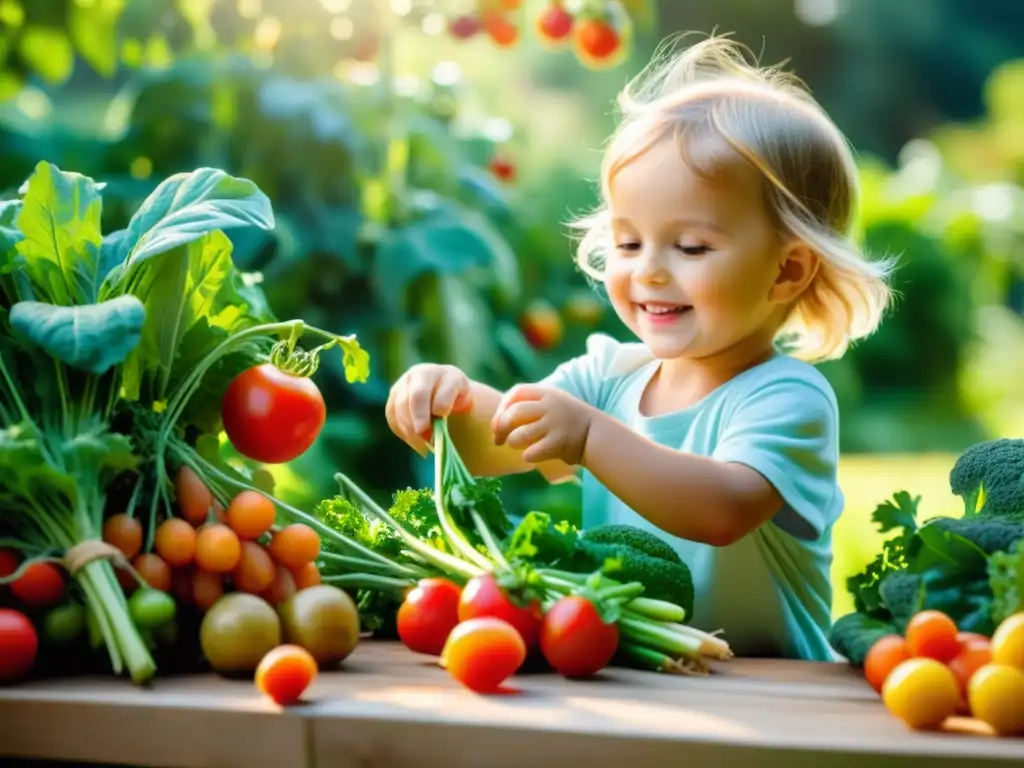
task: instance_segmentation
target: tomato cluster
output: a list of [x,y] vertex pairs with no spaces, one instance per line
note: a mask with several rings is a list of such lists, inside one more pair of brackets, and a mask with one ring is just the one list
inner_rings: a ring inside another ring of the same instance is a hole
[[471,578],[463,588],[444,578],[423,579],[406,596],[397,614],[397,630],[402,643],[415,652],[437,656],[452,677],[471,690],[483,693],[497,691],[537,650],[553,670],[566,677],[589,677],[608,665],[618,646],[618,630],[615,623],[605,623],[594,604],[584,597],[572,594],[561,598],[545,612],[537,600],[524,601],[512,598],[491,573]]
[[939,728],[956,713],[972,716],[985,723],[998,734],[1013,735],[1024,733],[1024,650],[1024,612],[1011,616],[1001,624],[991,638],[976,633],[962,632],[948,615],[936,610],[925,610],[916,614],[908,623],[903,635],[888,635],[876,641],[865,658],[864,673],[869,684],[880,694],[887,709],[910,728],[924,730]]

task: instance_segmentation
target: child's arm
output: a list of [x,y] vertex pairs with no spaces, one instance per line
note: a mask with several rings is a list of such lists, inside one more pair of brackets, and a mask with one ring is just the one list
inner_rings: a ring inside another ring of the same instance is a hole
[[780,508],[782,500],[777,490],[758,472],[744,465],[682,452],[657,444],[603,413],[595,413],[589,430],[581,463],[610,491],[641,516],[671,535],[716,546],[728,545],[748,534],[769,520]]

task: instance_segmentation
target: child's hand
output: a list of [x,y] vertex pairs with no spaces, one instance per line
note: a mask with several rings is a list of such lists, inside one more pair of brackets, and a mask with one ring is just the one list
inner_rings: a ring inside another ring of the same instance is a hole
[[595,411],[589,405],[558,389],[531,385],[520,385],[510,390],[499,405],[492,422],[496,444],[508,446],[523,451],[522,456],[525,461],[535,464],[550,460],[560,460],[571,466],[580,464]]
[[390,391],[385,411],[388,423],[393,432],[424,457],[429,451],[428,443],[433,419],[467,411],[472,407],[470,380],[462,371],[452,365],[419,364],[412,367],[396,381]]

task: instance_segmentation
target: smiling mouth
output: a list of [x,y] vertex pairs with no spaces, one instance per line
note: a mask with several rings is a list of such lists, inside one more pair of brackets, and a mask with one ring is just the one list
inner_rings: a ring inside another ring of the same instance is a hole
[[637,305],[644,313],[654,316],[664,316],[679,315],[688,311],[693,308],[688,305],[677,305],[656,303],[638,303]]

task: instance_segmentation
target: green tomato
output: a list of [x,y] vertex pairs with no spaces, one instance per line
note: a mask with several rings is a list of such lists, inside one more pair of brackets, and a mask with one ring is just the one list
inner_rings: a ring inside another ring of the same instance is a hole
[[43,620],[43,633],[46,640],[55,645],[70,645],[79,639],[85,631],[87,620],[85,608],[77,603],[68,603],[58,606],[47,612]]
[[146,629],[156,629],[172,621],[176,614],[176,605],[174,599],[167,593],[157,589],[138,589],[129,599],[128,603],[131,617],[139,628]]

